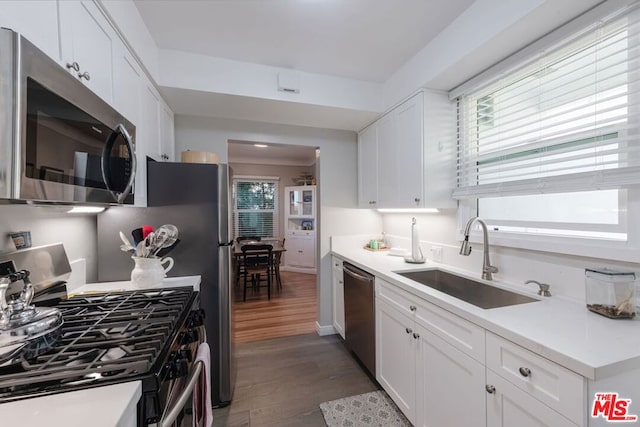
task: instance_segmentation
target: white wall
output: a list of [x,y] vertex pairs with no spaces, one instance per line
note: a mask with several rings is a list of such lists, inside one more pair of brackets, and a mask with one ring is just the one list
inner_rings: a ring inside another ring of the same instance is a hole
[[[630,270],[640,272],[640,264],[617,262],[600,259],[574,256],[555,253],[490,246],[491,263],[500,269],[493,279],[514,284],[522,284],[527,280],[531,279],[550,284],[552,295],[563,295],[579,301],[585,301],[584,269],[588,267],[607,267]],[[481,272],[483,248],[482,244],[472,244],[472,254],[467,257],[459,255],[460,243],[457,239],[458,227],[456,209],[449,209],[436,214],[409,215],[405,214],[383,214],[384,231],[392,236],[392,245],[409,248],[409,243],[411,216],[417,216],[422,250],[429,260],[433,257],[429,250],[433,244],[443,247],[443,263],[466,269],[476,273],[479,279]]]
[[97,220],[96,214],[71,214],[65,213],[70,207],[54,207],[15,205],[1,205],[0,210],[0,252],[6,252],[16,250],[8,233],[15,231],[31,231],[32,246],[40,246],[59,242],[63,244],[70,261],[82,258],[86,258],[87,281],[92,282],[97,281]]
[[211,151],[219,153],[224,164],[228,160],[227,145],[229,140],[259,141],[271,144],[284,144],[316,147],[320,149],[320,158],[316,165],[317,169],[319,210],[318,268],[318,324],[322,327],[332,326],[332,275],[329,239],[331,235],[357,234],[368,233],[372,230],[382,230],[382,219],[376,212],[356,209],[357,201],[357,138],[355,132],[301,127],[237,120],[208,118],[177,115],[175,119],[176,135],[176,154],[187,149]]

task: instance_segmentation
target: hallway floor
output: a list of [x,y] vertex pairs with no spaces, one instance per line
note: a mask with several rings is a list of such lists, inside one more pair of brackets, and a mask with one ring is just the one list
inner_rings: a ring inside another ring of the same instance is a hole
[[234,330],[236,343],[250,342],[278,337],[304,334],[314,332],[317,315],[316,275],[281,271],[282,290],[278,291],[274,282],[272,285],[271,300],[267,300],[267,291],[263,287],[258,294],[251,289],[247,289],[247,301],[243,303],[243,280],[234,289]]
[[324,427],[325,425],[319,406],[322,402],[376,390],[377,386],[365,373],[344,346],[338,335],[321,337],[315,333],[272,339],[240,344],[236,346],[237,379],[234,397],[230,406],[214,410],[214,427],[273,426]]

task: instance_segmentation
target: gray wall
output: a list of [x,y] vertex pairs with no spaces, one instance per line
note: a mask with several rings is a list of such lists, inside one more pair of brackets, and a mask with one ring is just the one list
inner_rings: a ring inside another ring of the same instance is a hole
[[19,205],[0,205],[0,252],[6,252],[16,250],[8,233],[14,231],[31,231],[32,246],[37,246],[61,242],[64,246],[70,262],[81,258],[86,258],[87,282],[93,282],[97,281],[97,225],[96,214],[70,214],[66,212],[71,208],[67,206],[54,207]]
[[220,154],[222,163],[228,160],[228,140],[255,141],[276,144],[300,145],[320,148],[320,159],[317,166],[316,176],[318,181],[320,207],[318,213],[320,220],[318,246],[318,297],[319,301],[318,320],[319,326],[329,328],[332,324],[332,276],[330,253],[330,235],[359,234],[367,234],[374,230],[382,230],[382,218],[375,212],[357,209],[357,136],[355,132],[292,126],[228,119],[221,119],[175,115],[176,139],[176,154],[188,149],[210,151]]

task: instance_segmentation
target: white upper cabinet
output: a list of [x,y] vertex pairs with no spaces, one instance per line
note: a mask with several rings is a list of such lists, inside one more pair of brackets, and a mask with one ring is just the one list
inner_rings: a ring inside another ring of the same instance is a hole
[[[358,174],[359,180],[359,208],[440,208],[455,207],[455,202],[451,197],[455,165],[455,114],[453,105],[444,93],[421,91],[386,114],[359,134],[358,154],[359,164]],[[371,175],[372,169],[377,175],[375,179]],[[370,164],[375,159],[376,167]],[[368,203],[373,199],[376,203]]]
[[160,158],[165,161],[175,161],[175,142],[174,119],[174,113],[161,101],[159,104],[159,118],[160,124],[159,128],[160,132],[159,145]]
[[140,67],[129,51],[121,44],[114,55],[113,78],[113,106],[131,122],[137,127],[140,127],[141,113],[141,100],[142,86],[145,79],[144,75]]
[[56,61],[60,61],[59,26],[58,3],[54,1],[39,1],[13,0],[0,2],[0,27],[8,28],[20,33],[39,48]]
[[94,3],[90,1],[59,1],[60,23],[61,57],[62,63],[70,72],[104,100],[111,103],[113,99],[113,90],[112,81],[114,58],[114,48],[116,44],[121,42],[113,29]]
[[358,206],[361,208],[375,208],[377,203],[378,193],[378,167],[377,138],[378,126],[372,125],[360,132],[358,140]]

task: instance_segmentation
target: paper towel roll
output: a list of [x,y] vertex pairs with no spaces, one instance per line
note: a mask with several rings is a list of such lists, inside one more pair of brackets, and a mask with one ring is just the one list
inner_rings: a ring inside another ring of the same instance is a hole
[[181,153],[181,162],[190,163],[205,163],[216,164],[220,163],[220,158],[218,154],[209,152],[199,151],[194,151],[188,150]]
[[420,251],[419,242],[419,234],[416,217],[412,218],[411,242],[412,246],[411,251],[411,255],[414,260],[422,259],[422,255]]

